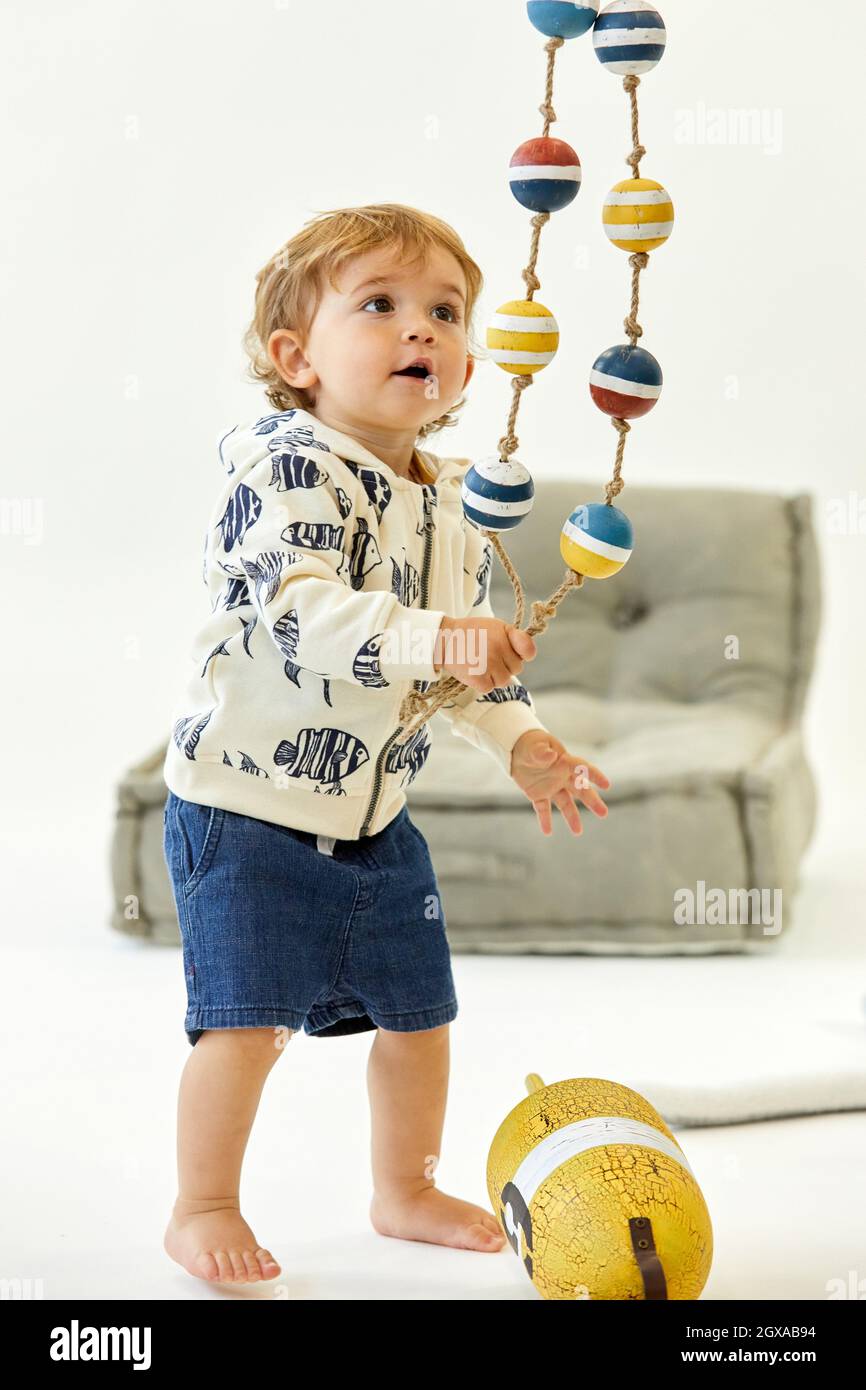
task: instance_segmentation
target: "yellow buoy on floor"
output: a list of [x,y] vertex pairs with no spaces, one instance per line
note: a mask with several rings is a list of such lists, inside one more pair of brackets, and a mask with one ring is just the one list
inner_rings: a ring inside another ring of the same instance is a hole
[[656,1110],[645,1098],[624,1085],[598,1078],[571,1079],[546,1086],[535,1073],[525,1080],[529,1093],[506,1117],[493,1139],[487,1161],[487,1183],[492,1208],[537,1290],[547,1299],[697,1299],[706,1282],[712,1261],[712,1228],[704,1197],[680,1146]]

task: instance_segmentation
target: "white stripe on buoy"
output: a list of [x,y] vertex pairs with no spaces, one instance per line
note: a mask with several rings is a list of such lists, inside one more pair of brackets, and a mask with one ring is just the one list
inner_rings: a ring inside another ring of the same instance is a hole
[[490,359],[497,363],[522,364],[546,364],[553,360],[556,352],[537,353],[526,350],[490,349]]
[[527,498],[520,501],[506,501],[493,499],[474,492],[468,485],[464,495],[467,503],[477,511],[497,516],[507,516],[524,515],[531,510],[533,503],[533,498]]
[[495,313],[487,324],[489,328],[512,332],[553,333],[559,332],[557,322],[553,317],[543,316],[524,316]]
[[612,190],[606,195],[605,206],[631,206],[645,204],[667,203],[671,201],[669,193],[665,190],[646,189],[641,191],[633,190],[616,191]]
[[527,179],[534,180],[540,179],[581,180],[581,165],[568,166],[538,165],[514,165],[509,167],[510,181]]
[[666,41],[666,30],[662,28],[652,28],[634,29],[623,28],[619,29],[596,29],[593,34],[593,45],[596,49],[612,46],[632,47],[645,44],[664,45]]
[[663,1153],[681,1165],[694,1177],[692,1170],[679,1146],[660,1131],[640,1121],[621,1117],[602,1117],[588,1119],[567,1125],[544,1137],[521,1162],[512,1179],[528,1207],[536,1191],[555,1170],[575,1155],[593,1148],[611,1144],[637,1145]]
[[570,540],[576,544],[600,556],[625,563],[631,554],[630,550],[602,540],[589,534],[575,525],[569,519],[564,523],[563,530]]
[[667,238],[672,231],[674,223],[670,222],[622,223],[605,222],[604,227],[610,239],[628,240],[651,239],[657,237]]
[[661,386],[629,380],[625,378],[613,376],[593,369],[590,374],[590,384],[600,388],[613,391],[619,394],[648,399],[657,399],[660,394]]

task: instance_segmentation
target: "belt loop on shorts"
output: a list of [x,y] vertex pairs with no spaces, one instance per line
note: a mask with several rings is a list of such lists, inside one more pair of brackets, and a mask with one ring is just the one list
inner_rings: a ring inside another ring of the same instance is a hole
[[319,834],[316,838],[317,849],[322,853],[333,857],[334,848],[337,838]]

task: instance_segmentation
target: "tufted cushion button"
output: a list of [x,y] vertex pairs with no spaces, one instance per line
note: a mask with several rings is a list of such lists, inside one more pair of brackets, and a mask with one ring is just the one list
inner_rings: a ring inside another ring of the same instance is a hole
[[612,615],[612,622],[615,627],[621,629],[629,627],[640,621],[647,615],[648,607],[642,599],[635,598],[621,600]]

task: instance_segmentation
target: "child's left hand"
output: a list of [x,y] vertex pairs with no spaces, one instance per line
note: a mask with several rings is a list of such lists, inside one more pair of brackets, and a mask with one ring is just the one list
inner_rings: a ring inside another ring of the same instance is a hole
[[592,781],[607,789],[612,784],[597,766],[570,754],[563,744],[546,730],[529,730],[518,739],[512,750],[511,777],[533,804],[543,834],[552,834],[551,800],[557,805],[574,834],[582,834],[581,820],[572,793],[576,793],[583,802],[602,819],[608,814],[608,808],[592,786]]

